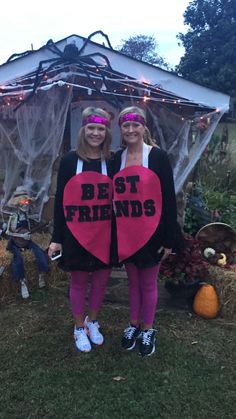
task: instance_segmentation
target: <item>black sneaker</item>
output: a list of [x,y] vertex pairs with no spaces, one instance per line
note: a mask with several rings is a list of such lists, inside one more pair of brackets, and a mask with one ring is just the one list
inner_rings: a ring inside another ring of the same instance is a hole
[[147,329],[149,330],[142,331],[141,334],[140,339],[139,354],[143,357],[152,355],[155,351],[155,343],[156,339],[155,334],[156,330],[154,329]]
[[139,337],[141,332],[141,328],[130,325],[124,330],[124,334],[121,343],[122,347],[127,350],[131,350],[135,347],[136,343],[136,341]]

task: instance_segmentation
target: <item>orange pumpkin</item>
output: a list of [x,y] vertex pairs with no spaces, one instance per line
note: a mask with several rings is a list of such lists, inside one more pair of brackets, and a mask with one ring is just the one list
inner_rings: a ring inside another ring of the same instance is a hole
[[216,317],[219,311],[219,302],[217,294],[213,285],[207,284],[203,284],[196,294],[194,300],[193,305],[193,309],[196,314],[202,317],[207,319],[211,319]]

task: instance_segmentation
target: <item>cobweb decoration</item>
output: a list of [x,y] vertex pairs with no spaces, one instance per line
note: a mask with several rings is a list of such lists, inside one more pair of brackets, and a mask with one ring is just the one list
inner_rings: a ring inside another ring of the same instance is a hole
[[11,145],[8,141],[8,137],[14,138],[14,134],[17,131],[16,126],[12,128],[9,123],[8,126],[3,127],[3,124],[1,124],[0,131],[0,144],[1,166],[1,170],[3,171],[4,175],[3,191],[4,195],[1,196],[2,200],[2,205],[5,201],[7,202],[11,195],[11,191],[15,191],[15,185],[17,185],[22,181],[21,174],[24,172],[25,164],[17,158],[16,154],[14,153]]
[[151,130],[155,139],[160,147],[167,152],[173,171],[176,193],[180,192],[189,175],[205,150],[218,123],[223,114],[216,112],[211,112],[207,114],[195,115],[193,120],[182,118],[171,110],[162,106],[147,106],[147,110],[150,116],[153,125]]
[[52,167],[59,153],[62,142],[68,108],[71,100],[71,89],[65,88],[59,88],[55,86],[48,91],[38,92],[32,97],[30,102],[20,107],[17,111],[11,114],[12,118],[0,119],[0,150],[4,148],[4,153],[1,152],[5,173],[5,180],[3,186],[3,195],[1,200],[1,204],[3,208],[7,207],[7,202],[16,188],[30,194],[28,195],[36,200],[32,211],[32,216],[36,219],[40,220],[43,207],[49,198],[49,188],[51,183]]

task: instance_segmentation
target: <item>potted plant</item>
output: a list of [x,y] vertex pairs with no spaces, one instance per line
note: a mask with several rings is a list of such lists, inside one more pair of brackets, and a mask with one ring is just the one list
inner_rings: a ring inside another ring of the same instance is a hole
[[209,264],[203,257],[199,241],[191,236],[185,234],[184,239],[184,247],[179,252],[172,254],[165,260],[161,264],[160,272],[165,281],[165,286],[172,297],[193,298],[200,287],[201,282],[206,282],[208,278],[209,274],[208,268]]

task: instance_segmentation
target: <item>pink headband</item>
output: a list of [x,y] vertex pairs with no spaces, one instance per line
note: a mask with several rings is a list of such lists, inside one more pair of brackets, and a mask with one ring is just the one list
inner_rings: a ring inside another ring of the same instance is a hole
[[135,121],[141,123],[143,125],[147,124],[146,123],[145,119],[141,115],[133,113],[129,113],[122,115],[119,119],[119,125],[127,121]]
[[91,123],[106,125],[104,126],[110,127],[110,122],[107,118],[95,115],[90,115],[86,117],[85,117],[82,122],[82,126],[84,126],[88,124],[93,124]]

